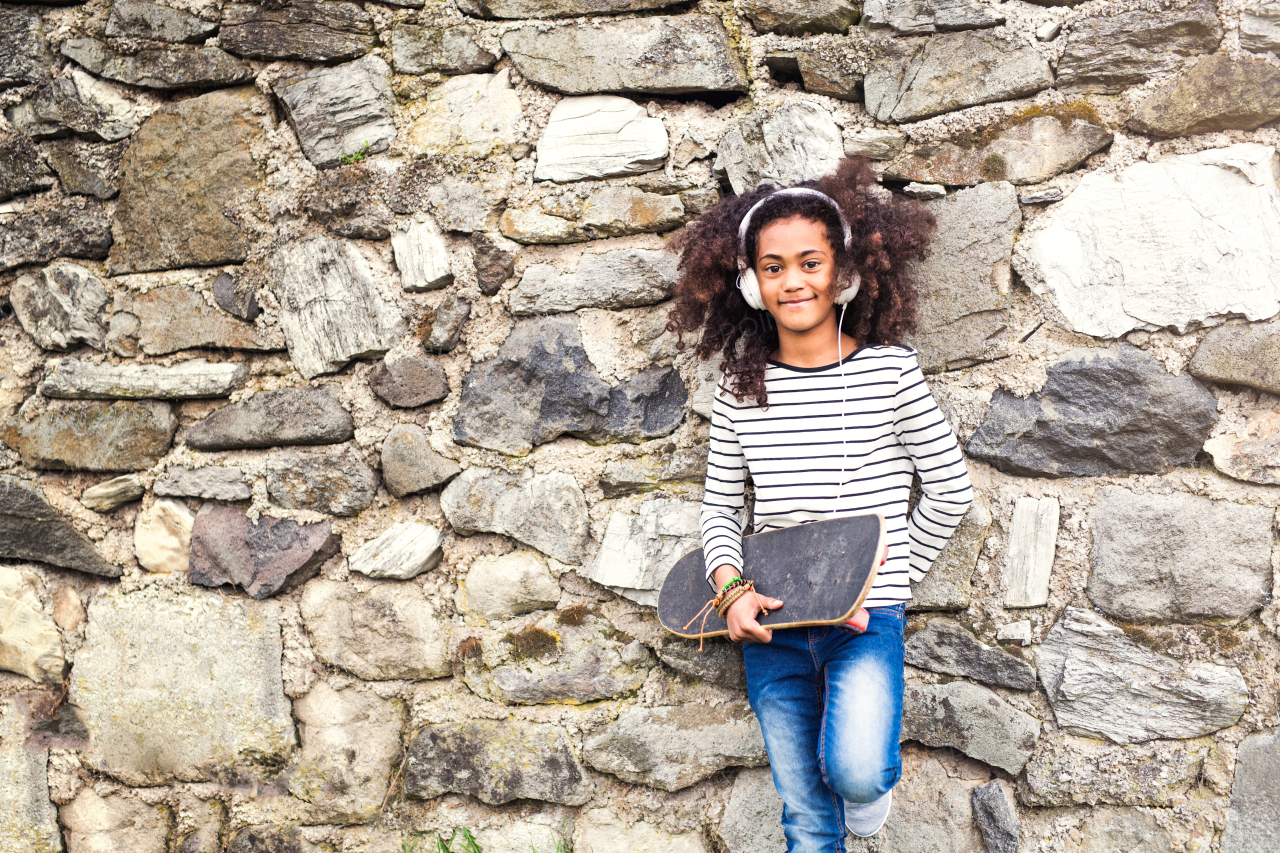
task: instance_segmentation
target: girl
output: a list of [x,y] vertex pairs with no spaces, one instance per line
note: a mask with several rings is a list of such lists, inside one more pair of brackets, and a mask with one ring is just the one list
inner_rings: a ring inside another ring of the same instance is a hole
[[[926,387],[913,350],[899,342],[913,328],[917,297],[910,277],[911,263],[923,257],[934,219],[923,206],[879,190],[865,159],[846,159],[835,175],[780,191],[768,186],[722,202],[677,238],[681,274],[669,327],[679,335],[699,336],[695,351],[700,358],[723,357],[723,372],[713,404],[702,533],[709,580],[717,591],[742,574],[741,520],[746,472],[755,484],[754,529],[758,532],[846,515],[880,513],[886,519],[887,553],[866,603],[871,618],[864,632],[840,627],[769,630],[756,621],[761,601],[770,609],[785,606],[765,591],[739,597],[725,614],[731,639],[744,645],[749,701],[762,726],[775,784],[784,802],[782,821],[789,853],[843,852],[845,829],[861,837],[875,834],[886,820],[901,767],[898,743],[902,715],[904,611],[912,580],[921,580],[972,502],[972,490],[955,437]],[[920,477],[923,497],[907,517],[913,473]]]

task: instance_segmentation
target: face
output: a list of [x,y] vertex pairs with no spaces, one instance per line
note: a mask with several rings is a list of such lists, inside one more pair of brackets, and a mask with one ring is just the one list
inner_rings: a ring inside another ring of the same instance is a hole
[[773,221],[760,230],[757,242],[757,258],[755,268],[764,305],[780,327],[802,334],[834,319],[833,285],[836,280],[836,253],[828,239],[826,228],[822,223],[799,217]]

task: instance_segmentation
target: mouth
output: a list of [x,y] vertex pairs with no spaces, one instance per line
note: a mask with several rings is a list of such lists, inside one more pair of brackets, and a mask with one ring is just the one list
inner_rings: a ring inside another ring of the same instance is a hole
[[808,298],[789,300],[780,300],[778,305],[788,307],[796,307],[804,305],[810,302],[814,301],[814,297],[806,297]]

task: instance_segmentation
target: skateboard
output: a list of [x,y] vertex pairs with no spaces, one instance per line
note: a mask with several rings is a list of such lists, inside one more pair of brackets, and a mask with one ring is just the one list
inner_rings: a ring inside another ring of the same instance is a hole
[[[866,612],[860,610],[876,576],[885,540],[884,519],[876,513],[809,523],[743,537],[744,575],[761,595],[783,600],[784,607],[758,616],[760,625],[771,628],[809,627],[849,623]],[[716,593],[708,582],[701,548],[682,557],[667,574],[658,597],[658,619],[665,630],[685,638],[723,636],[728,634],[727,624],[712,611],[703,629],[700,611]]]

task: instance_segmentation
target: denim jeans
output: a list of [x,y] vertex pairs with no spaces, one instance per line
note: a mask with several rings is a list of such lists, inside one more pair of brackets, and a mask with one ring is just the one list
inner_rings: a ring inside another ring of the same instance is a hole
[[840,627],[802,628],[774,630],[770,644],[744,644],[749,701],[761,724],[775,785],[784,802],[782,821],[788,853],[845,853],[844,802],[865,803],[878,799],[897,783],[901,774],[899,742],[902,713],[905,604],[871,609],[868,629],[861,635]]

